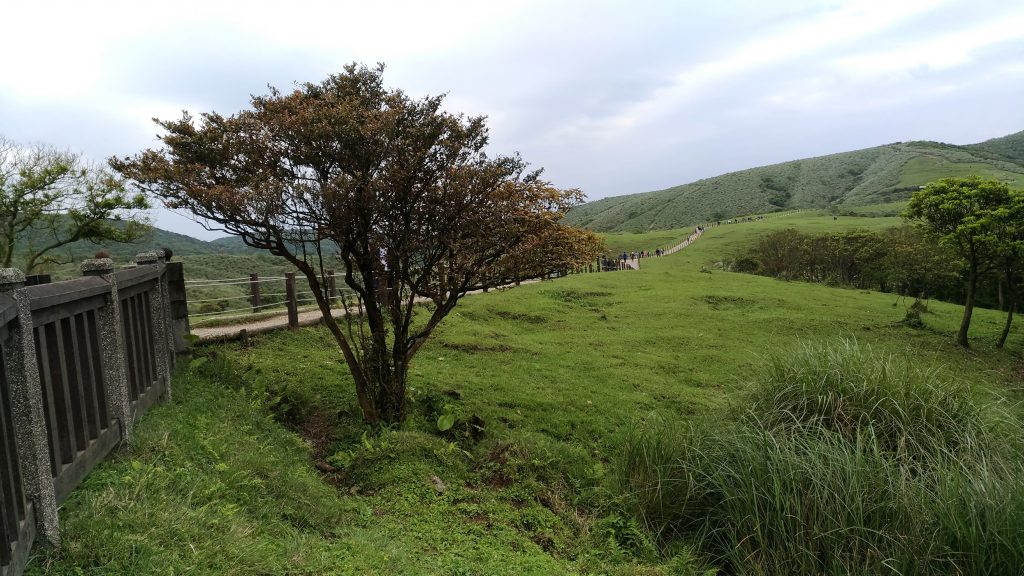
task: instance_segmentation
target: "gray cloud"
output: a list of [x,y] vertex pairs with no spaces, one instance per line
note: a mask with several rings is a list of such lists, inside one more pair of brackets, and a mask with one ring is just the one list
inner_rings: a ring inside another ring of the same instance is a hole
[[[280,5],[256,3],[243,13],[216,2],[135,8],[133,13],[83,13],[94,34],[80,34],[44,54],[0,42],[0,49],[26,60],[0,60],[0,133],[20,141],[44,141],[82,151],[97,160],[157,145],[151,116],[176,117],[182,109],[231,113],[247,105],[249,95],[300,81],[317,81],[351,61],[387,62],[386,82],[414,95],[447,93],[449,109],[489,115],[495,152],[519,151],[559,186],[583,188],[592,198],[658,189],[737,169],[909,139],[973,142],[1024,129],[1024,6],[1001,2],[907,0],[896,4],[872,0],[766,3],[749,0],[720,6],[701,2],[522,2],[479,4],[342,5],[312,2],[280,11]],[[160,225],[211,238],[194,224],[160,210]],[[64,61],[60,49],[85,55]]]

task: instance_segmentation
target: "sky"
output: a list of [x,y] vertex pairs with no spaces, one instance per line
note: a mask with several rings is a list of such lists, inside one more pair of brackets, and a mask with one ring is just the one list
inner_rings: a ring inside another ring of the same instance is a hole
[[[153,118],[178,119],[184,111],[230,114],[248,107],[250,97],[300,82],[318,82],[350,62],[386,64],[385,83],[415,96],[445,94],[447,110],[489,117],[491,153],[519,153],[558,187],[582,189],[590,199],[661,189],[744,168],[908,140],[934,140],[964,145],[1024,130],[1024,0],[877,0],[563,1],[553,0],[453,1],[192,1],[11,0],[4,5],[0,52],[0,135],[20,143],[45,143],[78,152],[97,162],[161,146]],[[151,215],[157,226],[206,239],[221,237],[180,214],[157,208]]]

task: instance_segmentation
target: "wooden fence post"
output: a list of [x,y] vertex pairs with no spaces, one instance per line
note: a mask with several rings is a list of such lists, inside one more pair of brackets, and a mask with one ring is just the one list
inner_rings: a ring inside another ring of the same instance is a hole
[[0,269],[0,292],[5,292],[11,296],[17,307],[18,325],[11,335],[13,344],[9,354],[5,354],[12,415],[15,423],[15,439],[21,459],[23,479],[33,506],[38,533],[52,545],[59,545],[59,519],[54,480],[51,470],[48,430],[43,406],[42,391],[37,360],[30,299],[24,285],[25,275],[19,270],[11,268]]
[[298,326],[298,317],[296,297],[295,286],[295,272],[285,272],[285,278],[286,300],[288,320],[288,325],[289,329],[296,329]]
[[327,272],[327,284],[329,301],[332,306],[334,305],[338,298],[338,294],[336,284],[336,275],[335,270],[329,269]]
[[259,282],[259,278],[258,273],[254,272],[250,274],[250,285],[252,312],[257,313],[261,308],[261,302]]

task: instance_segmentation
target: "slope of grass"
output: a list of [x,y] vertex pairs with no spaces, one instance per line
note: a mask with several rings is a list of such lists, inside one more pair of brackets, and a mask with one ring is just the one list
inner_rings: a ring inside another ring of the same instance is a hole
[[952,162],[940,157],[924,155],[910,159],[905,165],[899,180],[899,186],[904,187],[922,186],[939,179],[949,177],[961,177],[971,175],[977,175],[983,178],[1005,182],[1012,188],[1024,188],[1024,172],[1013,172],[999,169],[990,164],[981,162]]
[[1001,137],[992,139],[976,144],[967,146],[977,153],[984,153],[1000,159],[1009,159],[1019,163],[1024,163],[1024,131]]
[[738,215],[798,208],[834,208],[841,211],[849,207],[905,200],[917,186],[945,176],[965,176],[973,173],[1006,181],[1017,187],[1024,185],[1024,161],[1016,154],[1024,138],[1021,133],[973,146],[958,146],[934,142],[904,142],[744,170],[658,191],[601,199],[570,210],[567,219],[572,223],[603,232],[637,232],[688,227],[700,222],[730,218]]
[[[933,302],[920,331],[899,324],[906,310],[890,296],[703,269],[766,229],[794,226],[808,231],[883,226],[894,219],[797,215],[711,228],[698,243],[672,256],[647,260],[641,271],[578,275],[465,299],[415,359],[410,371],[412,414],[405,426],[369,432],[361,424],[350,377],[335,346],[323,328],[265,334],[242,344],[205,347],[192,373],[180,377],[174,401],[148,416],[133,447],[97,470],[61,511],[66,545],[60,552],[45,552],[32,563],[36,572],[59,574],[119,572],[149,573],[614,574],[694,574],[716,560],[685,544],[664,550],[625,513],[609,482],[624,438],[638,417],[687,422],[730,406],[730,398],[747,389],[770,352],[791,350],[804,342],[846,337],[957,381],[977,398],[1016,397],[1022,385],[1017,355],[1024,345],[1020,328],[1014,330],[1005,353],[993,348],[1003,317],[978,309],[972,335],[975,347],[967,353],[952,343],[960,307]],[[435,420],[445,412],[458,416],[453,432],[439,433]],[[482,439],[470,435],[474,415],[485,430]],[[270,419],[271,415],[305,438],[305,443]],[[328,471],[318,480],[313,463]]]

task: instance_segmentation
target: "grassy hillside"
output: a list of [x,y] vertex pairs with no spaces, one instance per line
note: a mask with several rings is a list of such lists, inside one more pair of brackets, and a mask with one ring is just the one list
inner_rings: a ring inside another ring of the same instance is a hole
[[567,217],[570,222],[603,232],[636,232],[687,227],[697,223],[740,215],[796,208],[827,208],[842,211],[858,206],[904,200],[918,187],[941,177],[975,174],[1007,182],[1013,187],[1024,188],[1024,132],[966,147],[933,142],[905,142],[739,171],[663,190],[597,200],[573,209]]
[[[767,228],[794,227],[811,231],[886,226],[892,219],[795,215],[710,229],[698,243],[672,256],[645,261],[641,271],[579,275],[466,298],[416,358],[411,366],[412,416],[405,425],[388,431],[363,430],[351,380],[328,333],[321,328],[267,334],[242,344],[202,347],[190,370],[179,376],[173,402],[157,408],[139,425],[139,437],[113,460],[100,466],[61,508],[64,547],[41,552],[31,567],[36,574],[122,573],[313,574],[696,574],[716,560],[697,553],[696,544],[660,546],[623,507],[614,479],[622,473],[621,446],[640,423],[654,419],[685,424],[706,418],[723,430],[731,407],[756,382],[768,354],[788,354],[805,343],[847,338],[931,372],[935,382],[955,381],[980,399],[1020,398],[1024,334],[1016,327],[1005,352],[993,348],[1003,317],[989,310],[976,310],[973,350],[965,352],[952,343],[961,308],[933,301],[923,330],[901,325],[904,309],[892,296],[718,271],[701,272]],[[474,414],[486,423],[483,440],[436,431],[438,413],[454,412],[463,424]],[[318,474],[314,462],[336,467]]]

